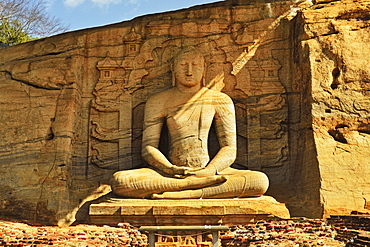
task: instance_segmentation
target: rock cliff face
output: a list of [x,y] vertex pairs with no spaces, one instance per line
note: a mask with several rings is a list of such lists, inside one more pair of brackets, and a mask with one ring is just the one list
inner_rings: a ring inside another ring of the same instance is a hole
[[[84,203],[94,191],[104,188],[115,171],[145,165],[140,155],[143,109],[148,96],[171,87],[171,62],[174,54],[183,47],[191,45],[202,49],[206,55],[207,70],[206,82],[209,86],[223,71],[225,80],[213,86],[228,94],[235,102],[238,130],[238,156],[235,167],[264,171],[269,176],[271,184],[268,194],[287,204],[293,216],[321,217],[336,212],[345,213],[355,210],[363,211],[370,208],[369,155],[370,136],[369,111],[370,68],[367,62],[367,55],[370,51],[370,1],[318,2],[312,5],[302,3],[295,17],[296,4],[290,1],[253,2],[247,1],[224,1],[167,13],[146,16],[113,25],[77,31],[2,49],[0,59],[0,193],[0,214],[52,223],[63,222],[68,214]],[[210,153],[217,149],[217,143],[210,142]]]
[[370,187],[368,179],[370,175],[370,127],[369,123],[370,111],[370,66],[368,62],[367,55],[370,51],[369,41],[370,37],[370,1],[336,1],[319,3],[305,10],[301,15],[304,31],[300,39],[301,45],[307,52],[307,58],[301,57],[307,60],[310,77],[307,82],[311,84],[312,110],[312,125],[321,181],[320,193],[325,215],[336,213],[348,213],[351,209],[362,211],[369,208]]

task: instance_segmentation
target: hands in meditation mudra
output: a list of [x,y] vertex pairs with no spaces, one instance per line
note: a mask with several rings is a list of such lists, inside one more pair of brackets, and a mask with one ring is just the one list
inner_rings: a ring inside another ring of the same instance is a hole
[[[146,104],[145,111],[142,150],[142,156],[151,167],[131,170],[118,171],[113,175],[112,184],[113,192],[120,197],[133,198],[174,199],[253,197],[263,195],[267,190],[269,182],[267,176],[262,172],[246,170],[238,170],[230,167],[236,159],[236,129],[234,105],[230,97],[223,93],[204,87],[205,65],[204,58],[199,51],[193,48],[184,49],[175,59],[173,66],[174,88],[156,94],[149,98]],[[214,120],[220,149],[211,161],[209,157],[207,144],[209,131]],[[169,158],[165,157],[159,149],[159,142],[162,128],[165,121],[169,132]]]

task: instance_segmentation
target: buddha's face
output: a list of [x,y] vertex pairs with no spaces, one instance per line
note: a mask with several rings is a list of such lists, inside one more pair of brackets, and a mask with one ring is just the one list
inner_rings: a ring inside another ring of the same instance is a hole
[[174,65],[174,74],[176,83],[180,83],[182,85],[186,87],[193,87],[200,84],[204,75],[204,57],[199,54],[192,52],[188,52],[190,53],[185,53],[176,58]]

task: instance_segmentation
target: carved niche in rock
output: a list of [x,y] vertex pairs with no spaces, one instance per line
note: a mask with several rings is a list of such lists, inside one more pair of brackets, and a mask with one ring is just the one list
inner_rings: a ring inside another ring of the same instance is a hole
[[[253,36],[248,34],[247,29],[243,29],[243,38],[235,39],[235,31],[225,35],[228,20],[220,17],[208,18],[197,18],[185,23],[177,19],[164,16],[159,20],[152,20],[145,28],[148,36],[144,38],[134,30],[139,30],[136,26],[124,35],[123,43],[124,55],[123,59],[111,58],[109,54],[96,65],[100,75],[94,91],[94,100],[91,108],[90,123],[91,134],[90,155],[90,162],[103,169],[118,170],[129,169],[137,165],[136,159],[140,158],[139,151],[141,142],[135,140],[141,136],[141,129],[135,128],[142,119],[137,120],[137,109],[142,109],[145,103],[145,98],[149,97],[148,89],[158,91],[170,86],[170,61],[174,53],[171,49],[178,49],[186,45],[200,46],[208,55],[206,80],[207,86],[220,91],[226,85],[224,91],[233,98],[236,107],[238,130],[238,156],[236,164],[255,170],[261,170],[267,167],[278,167],[283,165],[288,156],[288,135],[285,127],[288,118],[287,105],[285,98],[286,91],[279,78],[280,62],[273,58],[270,50],[264,47],[263,51],[268,57],[251,55],[239,68],[233,60],[235,56],[242,55],[237,52],[244,48],[247,55],[248,46],[253,44]],[[236,85],[232,86],[230,69],[226,62],[231,62],[234,66]],[[222,71],[228,79],[224,83]],[[146,89],[137,94],[135,93],[140,88]],[[140,99],[131,98],[141,94]]]
[[288,134],[286,129],[286,125],[288,116],[287,104],[285,98],[286,91],[279,78],[279,71],[281,66],[278,60],[274,59],[270,56],[269,58],[258,60],[249,60],[243,68],[237,74],[237,84],[235,88],[240,90],[247,96],[235,105],[239,116],[238,129],[238,137],[239,147],[237,163],[254,170],[259,170],[265,168],[282,166],[288,158]]
[[91,134],[89,162],[103,169],[116,170],[127,169],[132,167],[131,155],[132,141],[132,97],[131,93],[139,87],[143,76],[147,74],[147,71],[141,67],[143,58],[139,57],[142,42],[141,35],[136,33],[133,27],[130,32],[124,36],[125,57],[121,60],[113,60],[108,52],[106,58],[98,62],[96,67],[99,71],[99,78],[93,91],[94,98],[91,106],[90,115],[90,125]]

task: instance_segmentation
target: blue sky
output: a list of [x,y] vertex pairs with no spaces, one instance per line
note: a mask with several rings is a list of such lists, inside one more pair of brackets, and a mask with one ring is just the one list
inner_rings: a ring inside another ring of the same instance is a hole
[[69,25],[69,31],[93,27],[100,26],[132,19],[146,14],[157,13],[175,10],[208,3],[216,2],[221,0],[46,0],[48,4],[48,10],[50,15],[59,18],[64,25]]

